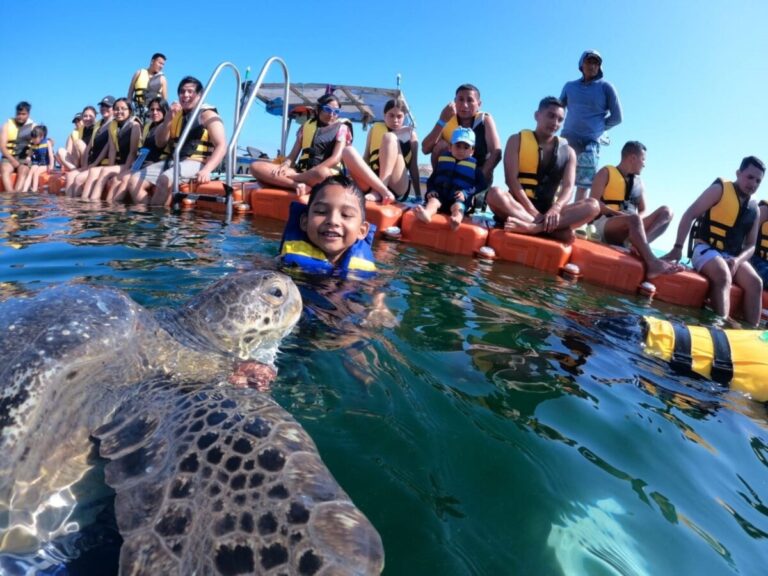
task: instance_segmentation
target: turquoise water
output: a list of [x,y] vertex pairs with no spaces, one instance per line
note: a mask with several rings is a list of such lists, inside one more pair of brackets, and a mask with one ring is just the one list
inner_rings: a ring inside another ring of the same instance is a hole
[[[593,574],[597,575],[764,574],[768,553],[768,437],[766,407],[703,382],[675,376],[663,364],[642,355],[632,338],[606,334],[595,327],[597,319],[653,312],[692,321],[699,312],[642,301],[500,262],[490,265],[467,258],[439,255],[405,245],[380,242],[375,251],[384,271],[372,286],[296,278],[305,299],[305,315],[284,344],[272,395],[306,427],[335,477],[383,535],[387,575]],[[217,217],[190,213],[175,215],[85,205],[58,197],[0,195],[0,299],[74,279],[118,287],[149,308],[175,304],[226,273],[243,268],[274,266],[282,224],[244,216],[225,227]],[[114,538],[104,537],[69,573],[103,574],[117,554]],[[382,290],[400,323],[396,328],[372,328],[363,323],[373,291]]]

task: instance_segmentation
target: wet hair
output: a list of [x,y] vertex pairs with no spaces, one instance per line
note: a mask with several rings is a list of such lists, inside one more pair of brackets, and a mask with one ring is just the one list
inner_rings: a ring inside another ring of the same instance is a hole
[[549,107],[554,106],[565,109],[564,103],[560,99],[553,96],[547,96],[540,100],[537,111],[542,111]]
[[765,174],[765,170],[766,172],[765,164],[759,159],[755,156],[750,156],[743,158],[739,168],[739,172],[746,170],[750,165],[755,167]]
[[41,140],[47,138],[48,130],[46,126],[42,124],[38,124],[32,129],[31,134],[31,138],[40,138]]
[[94,116],[98,115],[97,114],[97,112],[94,106],[88,105],[89,106],[85,106],[82,111],[83,114],[87,111],[89,110],[93,112]]
[[480,97],[480,92],[478,88],[472,84],[468,83],[464,83],[466,84],[462,84],[455,90],[455,95],[458,95],[459,92],[464,91],[474,91],[479,99]]
[[203,86],[200,80],[192,76],[184,76],[179,83],[177,89],[177,94],[179,94],[182,88],[186,84],[193,84],[195,87],[195,93],[200,94],[203,90]]
[[150,100],[147,106],[149,108],[153,103],[157,103],[162,111],[164,117],[169,111],[169,105],[166,99],[161,96],[156,96]]
[[366,216],[365,209],[365,195],[358,187],[354,180],[342,174],[338,174],[330,177],[315,185],[311,190],[307,207],[311,207],[319,194],[325,187],[332,185],[338,185],[355,195],[359,202],[362,219],[364,221]]
[[29,102],[25,101],[20,101],[16,106],[16,112],[18,113],[24,111],[28,112],[29,113],[31,109],[31,105]]
[[115,105],[119,102],[124,102],[126,105],[131,116],[133,113],[133,105],[129,102],[127,98],[123,97],[116,99],[112,107],[114,109]]
[[398,97],[399,98],[391,99],[385,104],[383,111],[385,115],[390,109],[396,108],[404,114],[408,114],[408,108],[404,100]]
[[622,159],[631,155],[639,155],[647,150],[645,145],[638,141],[629,141],[622,147],[621,154]]
[[156,60],[158,58],[163,58],[163,60],[167,60],[166,56],[162,53],[161,53],[157,52],[159,53],[154,53],[151,58],[152,61]]

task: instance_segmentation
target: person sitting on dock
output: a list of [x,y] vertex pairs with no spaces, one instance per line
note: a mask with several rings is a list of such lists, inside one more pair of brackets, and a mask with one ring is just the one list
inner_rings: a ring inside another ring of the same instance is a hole
[[437,212],[450,214],[450,225],[452,230],[456,230],[461,224],[465,213],[475,193],[486,188],[483,172],[477,168],[477,163],[473,155],[475,143],[475,133],[469,128],[457,127],[452,134],[450,152],[446,152],[439,157],[437,167],[427,182],[427,191],[425,195],[425,206],[414,207],[414,213],[419,220],[428,223]]
[[574,229],[596,218],[600,211],[598,201],[589,198],[570,204],[575,175],[576,155],[566,140],[556,135],[564,119],[564,107],[560,99],[550,96],[541,100],[534,116],[536,123],[535,130],[524,130],[508,138],[504,156],[505,179],[510,191],[504,191],[498,187],[492,187],[488,194],[488,204],[494,214],[494,220],[507,231],[524,234],[545,234],[563,242],[570,243],[575,239]]
[[[222,121],[215,108],[207,105],[202,106],[196,118],[189,118],[199,103],[203,90],[202,83],[196,78],[188,76],[181,79],[177,89],[178,102],[173,102],[168,113],[155,131],[155,144],[161,148],[168,145],[168,153],[171,158],[187,123],[192,121],[192,127],[179,153],[179,178],[184,181],[194,180],[198,185],[210,182],[212,173],[220,164],[226,155],[227,147],[226,135]],[[148,204],[154,206],[169,206],[172,199],[174,168],[164,159],[142,168],[131,176],[128,188],[136,204]],[[149,189],[152,184],[156,185],[155,191],[150,195]]]
[[42,124],[38,124],[32,129],[30,143],[28,147],[27,154],[25,162],[29,167],[25,177],[18,190],[23,191],[38,192],[41,175],[51,172],[54,167],[53,142],[48,137],[48,131],[46,126]]
[[86,143],[90,138],[95,120],[96,114],[96,110],[91,106],[87,106],[83,111],[76,114],[73,119],[74,129],[69,135],[63,148],[58,149],[56,153],[56,158],[64,171],[69,171],[76,169],[80,166],[82,155],[86,147]]
[[755,327],[760,319],[762,296],[762,281],[749,261],[754,253],[760,225],[757,202],[752,198],[765,175],[765,164],[753,155],[743,158],[733,182],[719,178],[700,195],[682,216],[673,249],[661,259],[679,262],[681,257],[683,244],[693,224],[689,242],[689,255],[694,268],[710,281],[710,304],[716,314],[725,318],[730,318],[730,293],[732,282],[741,287],[744,293],[742,303],[744,320]]
[[[30,116],[31,105],[25,101],[17,103],[15,117],[7,120],[0,130],[0,152],[2,156],[0,163],[0,176],[4,191],[19,191],[29,167],[22,162],[30,139],[32,130],[35,125]],[[15,171],[18,175],[15,188],[11,176]]]
[[307,194],[313,186],[342,171],[342,151],[352,142],[353,134],[350,120],[338,118],[341,111],[338,98],[332,94],[326,94],[317,99],[316,118],[306,121],[298,131],[296,141],[288,157],[279,164],[261,160],[253,162],[250,167],[251,174],[263,185],[293,190],[299,195]]
[[[488,113],[480,110],[482,103],[479,89],[471,84],[462,84],[457,88],[454,100],[444,107],[434,127],[422,142],[422,153],[431,155],[433,169],[436,168],[439,156],[450,148],[452,133],[458,126],[470,128],[475,132],[476,147],[473,156],[476,160],[478,168],[482,171],[488,186],[492,185],[494,169],[502,159],[500,139],[492,116]],[[484,191],[478,191],[476,201],[484,195]]]
[[76,169],[68,171],[66,175],[65,193],[69,197],[80,197],[82,193],[84,184],[91,168],[108,164],[107,151],[110,125],[113,115],[114,96],[109,95],[100,100],[99,107],[102,118],[93,124],[91,135],[86,141],[86,147],[80,159],[80,166]]
[[639,176],[645,165],[646,147],[638,141],[628,141],[621,150],[621,162],[616,166],[605,166],[598,171],[593,180],[590,196],[600,203],[601,215],[593,223],[601,241],[609,244],[622,245],[628,240],[646,264],[646,276],[649,280],[656,276],[681,271],[684,267],[661,260],[654,255],[649,244],[661,235],[668,227],[672,219],[672,211],[666,206],[661,206],[649,214],[645,215],[646,208],[643,184]]

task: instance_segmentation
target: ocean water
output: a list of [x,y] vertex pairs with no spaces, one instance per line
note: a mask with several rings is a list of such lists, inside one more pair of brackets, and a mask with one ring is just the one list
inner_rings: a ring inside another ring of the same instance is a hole
[[[762,575],[768,562],[768,417],[765,406],[706,382],[674,375],[663,363],[645,356],[624,322],[646,313],[696,322],[712,319],[701,312],[658,304],[561,279],[510,264],[443,255],[397,243],[379,242],[375,251],[383,272],[368,284],[295,277],[305,299],[304,317],[283,345],[272,395],[306,427],[335,477],[381,533],[386,551],[386,575]],[[1,194],[0,199],[0,299],[37,291],[49,285],[74,280],[121,288],[146,307],[172,306],[233,270],[274,266],[282,223],[245,216],[225,226],[219,217],[198,213],[171,214],[83,204],[59,197]],[[107,506],[81,540],[82,556],[60,573],[114,574],[119,544]],[[392,328],[371,326],[366,320],[373,292],[383,291],[399,325]]]

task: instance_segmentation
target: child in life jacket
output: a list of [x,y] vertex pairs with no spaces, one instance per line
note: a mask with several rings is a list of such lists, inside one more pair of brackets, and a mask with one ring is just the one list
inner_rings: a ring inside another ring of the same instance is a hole
[[414,210],[416,217],[427,224],[437,212],[449,214],[451,227],[454,231],[459,227],[475,193],[486,188],[486,183],[482,171],[478,169],[476,161],[473,157],[476,136],[471,128],[459,127],[452,132],[450,153],[444,153],[438,158],[437,167],[427,182],[427,191],[425,195],[425,206],[417,206]]
[[31,166],[25,177],[23,185],[18,189],[33,192],[38,192],[40,175],[53,170],[54,166],[54,156],[52,142],[47,137],[47,127],[41,124],[34,127],[31,132],[30,143],[27,149],[25,163]]
[[307,206],[295,201],[291,207],[291,213],[284,232],[280,252],[280,258],[284,264],[297,266],[308,273],[323,274],[338,273],[344,277],[351,272],[358,273],[375,272],[376,268],[371,249],[375,227],[365,221],[365,197],[352,180],[343,175],[335,175],[324,180],[312,188]]

